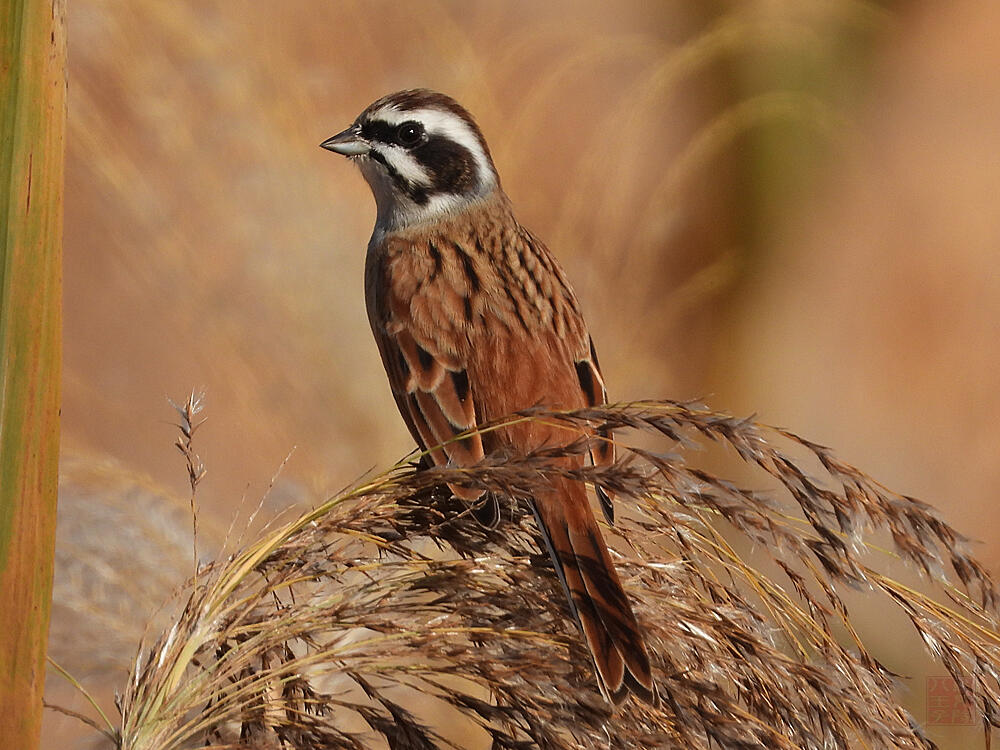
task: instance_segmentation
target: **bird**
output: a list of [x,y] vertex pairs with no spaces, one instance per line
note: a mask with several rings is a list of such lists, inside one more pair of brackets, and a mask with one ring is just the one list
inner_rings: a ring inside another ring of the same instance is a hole
[[[468,467],[490,455],[524,455],[567,442],[567,430],[541,420],[517,420],[502,428],[480,433],[476,428],[529,408],[576,409],[602,405],[608,400],[596,351],[568,277],[546,245],[520,224],[503,189],[486,140],[471,114],[451,97],[426,89],[411,89],[384,96],[365,108],[348,128],[322,142],[322,148],[349,157],[360,169],[374,196],[377,214],[364,265],[367,314],[395,401],[413,439],[435,466]],[[532,510],[575,621],[592,655],[599,690],[609,703],[619,706],[631,695],[655,707],[659,699],[643,634],[609,553],[583,483],[559,473],[533,495]],[[482,524],[495,525],[500,518],[497,496],[450,482],[453,495],[469,503]],[[591,443],[589,459],[600,467],[616,460],[612,434],[601,427]],[[595,488],[607,522],[614,523],[613,500],[608,490]],[[559,459],[567,470],[582,467],[585,457],[573,455]]]

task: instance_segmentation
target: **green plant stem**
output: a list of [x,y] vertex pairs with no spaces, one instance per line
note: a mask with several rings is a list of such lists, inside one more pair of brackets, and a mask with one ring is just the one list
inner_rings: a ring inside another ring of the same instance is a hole
[[0,747],[30,750],[39,746],[53,567],[59,438],[59,381],[61,362],[61,241],[66,87],[65,63],[64,0],[6,0],[0,7],[0,248],[0,602]]

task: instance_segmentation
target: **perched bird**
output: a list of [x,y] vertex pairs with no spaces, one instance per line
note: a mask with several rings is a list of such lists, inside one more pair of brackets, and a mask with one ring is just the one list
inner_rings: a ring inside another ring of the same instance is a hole
[[[581,435],[541,421],[528,421],[454,441],[455,435],[532,406],[571,410],[605,403],[606,394],[594,346],[566,275],[548,249],[516,221],[481,131],[468,112],[450,97],[427,90],[408,90],[386,96],[367,107],[349,128],[323,142],[321,147],[348,156],[358,165],[374,194],[378,212],[366,259],[365,286],[368,315],[396,403],[412,436],[436,465],[469,466],[490,453],[524,455],[533,450],[567,444]],[[590,648],[602,694],[617,705],[631,693],[654,705],[658,699],[643,636],[614,567],[582,483],[558,477],[532,500],[534,513],[575,618]],[[454,495],[476,504],[476,517],[488,525],[498,522],[497,499],[479,490],[451,484]],[[615,460],[610,434],[603,434],[591,450],[591,461],[601,466]],[[597,488],[606,519],[613,521],[611,497]],[[582,465],[583,456],[560,459],[569,467]]]

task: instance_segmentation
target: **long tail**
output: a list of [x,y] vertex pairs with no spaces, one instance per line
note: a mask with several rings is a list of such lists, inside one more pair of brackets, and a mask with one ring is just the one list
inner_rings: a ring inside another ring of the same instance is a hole
[[653,706],[659,701],[642,635],[589,504],[584,484],[560,477],[551,492],[538,495],[533,504],[536,519],[546,541],[549,552],[570,604],[570,608],[590,648],[602,694],[612,703],[619,706],[631,692]]

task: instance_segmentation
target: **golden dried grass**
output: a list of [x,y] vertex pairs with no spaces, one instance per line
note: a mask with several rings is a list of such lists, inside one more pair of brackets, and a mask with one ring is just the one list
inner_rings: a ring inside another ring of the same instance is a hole
[[[668,445],[658,452],[621,443],[622,457],[613,467],[570,470],[552,463],[557,456],[588,451],[586,442],[462,469],[423,469],[409,462],[345,490],[315,509],[204,567],[181,595],[177,617],[165,632],[144,642],[120,700],[119,746],[128,750],[164,750],[177,747],[416,748],[480,746],[566,748],[607,747],[763,748],[934,747],[898,701],[895,677],[868,649],[854,628],[843,588],[859,589],[902,611],[987,726],[1000,724],[1000,628],[996,584],[966,548],[966,541],[923,502],[894,493],[817,445],[783,430],[676,402],[646,402],[570,412],[527,412],[514,419],[548,420],[578,435],[581,424],[607,423],[621,436],[649,432]],[[595,688],[584,646],[566,616],[562,591],[545,555],[525,501],[556,472],[616,491],[622,518],[611,534],[619,568],[646,632],[664,703],[657,710],[631,701],[613,715]],[[765,492],[716,477],[681,458],[702,443],[720,443],[774,486]],[[462,503],[439,489],[447,481],[478,486],[507,496],[501,528],[480,528]],[[932,597],[879,571],[894,557],[914,565],[940,587]],[[776,567],[770,574],[739,550],[741,538],[761,547]],[[479,726],[479,741],[455,740],[445,733],[462,724]],[[424,717],[432,705],[438,709],[434,725]]]

